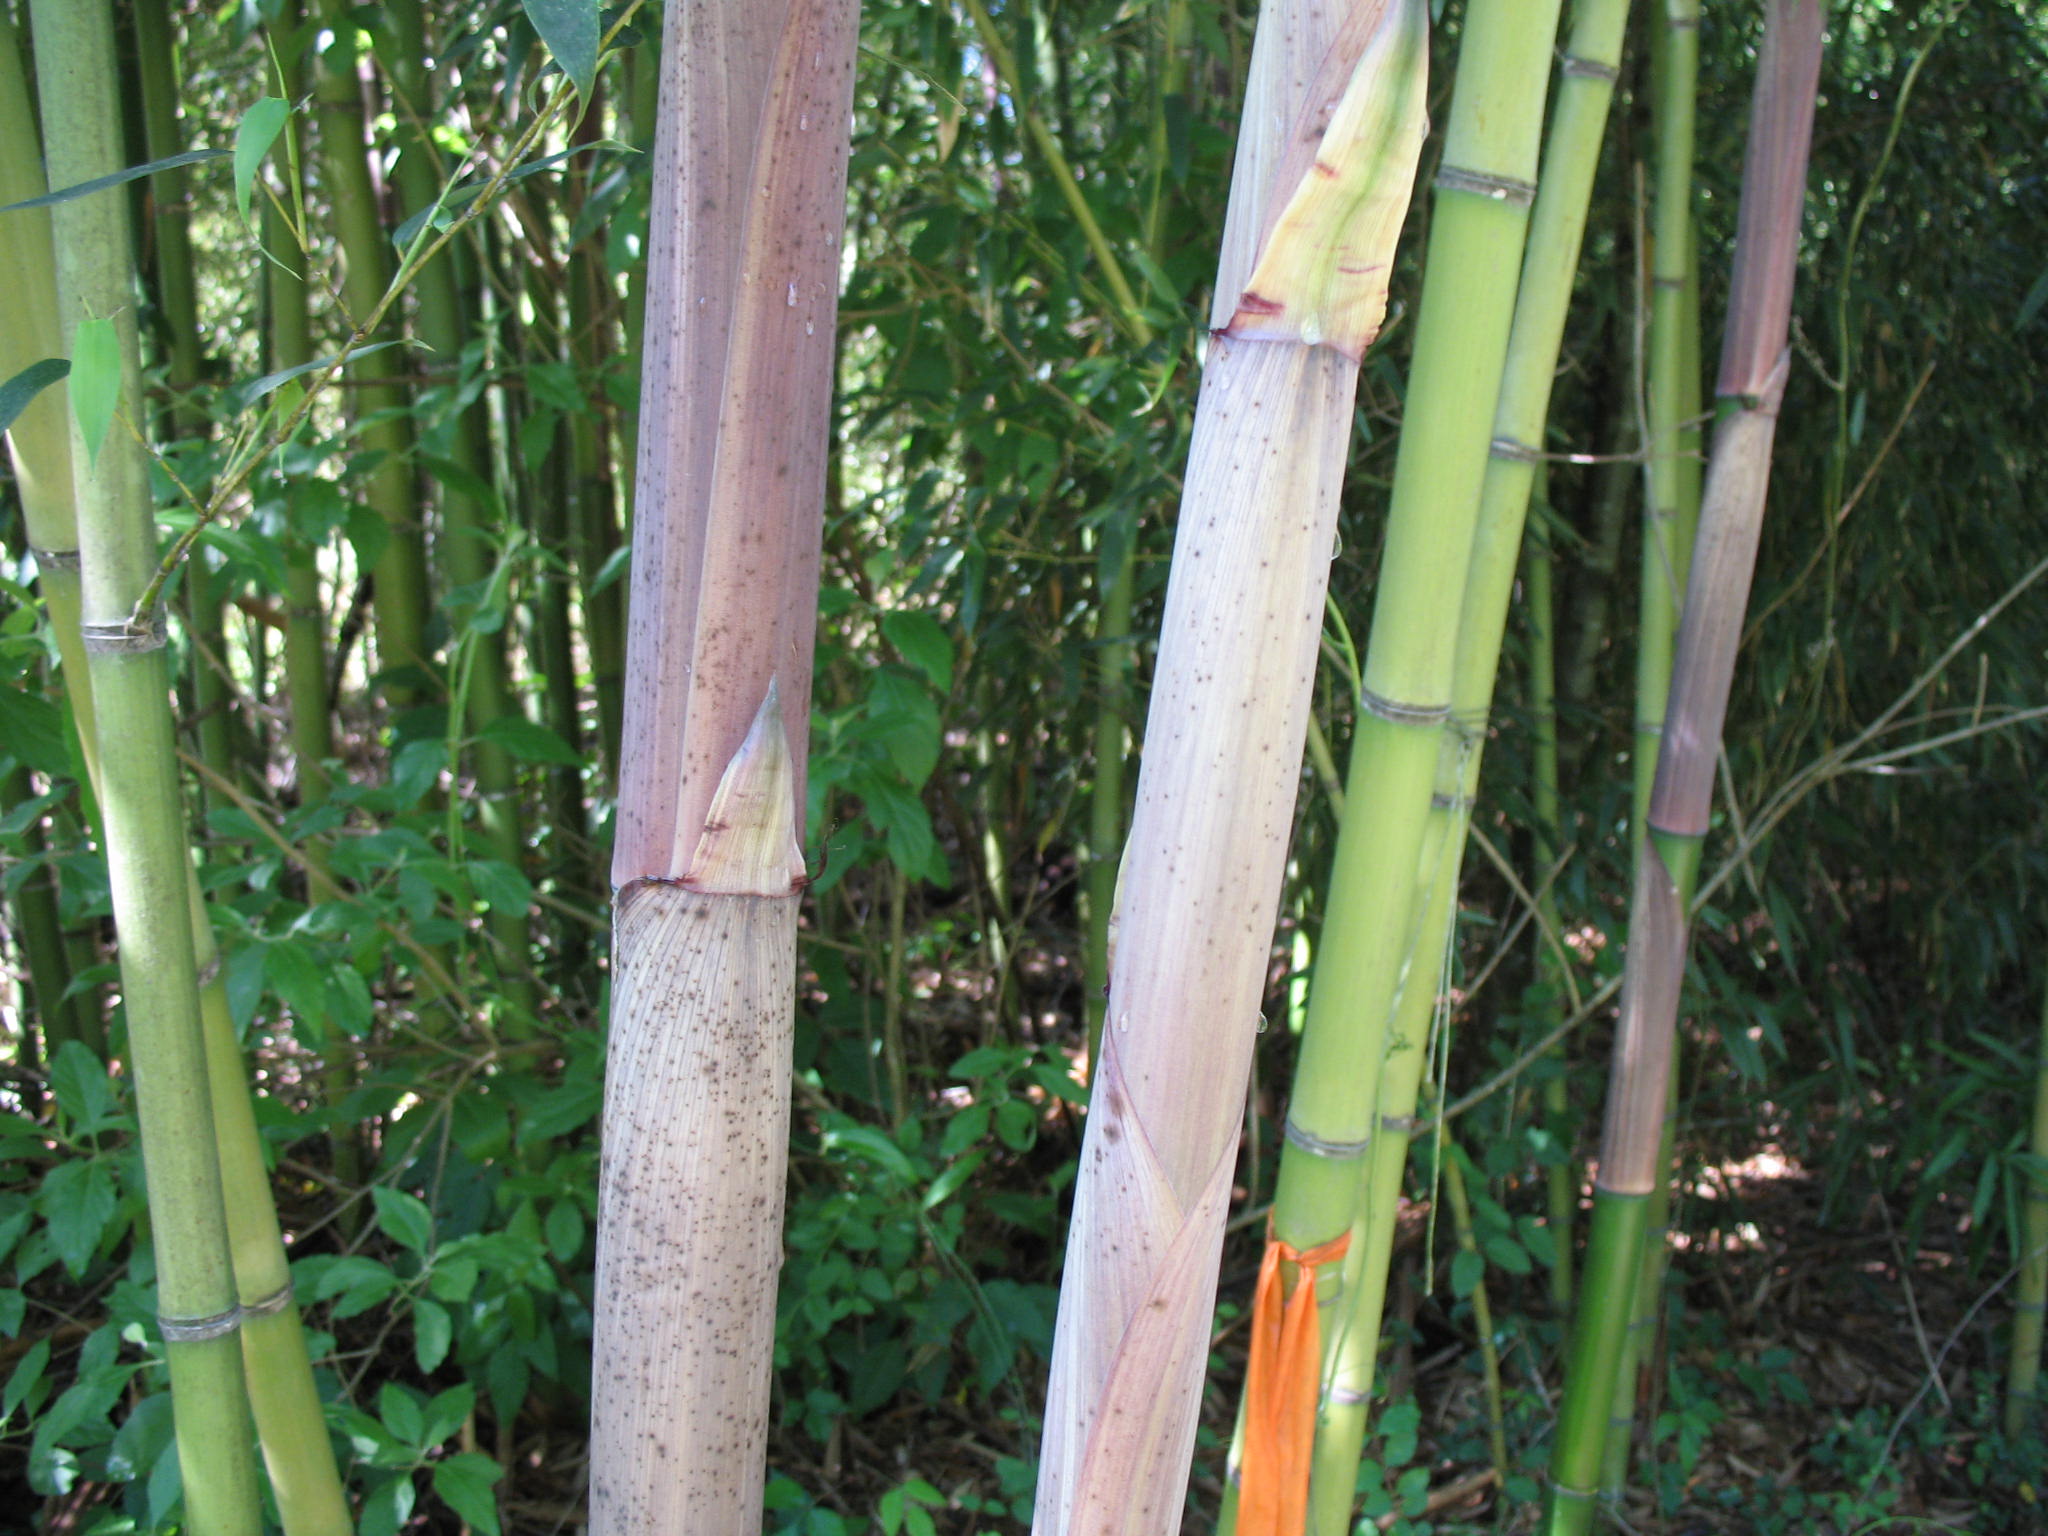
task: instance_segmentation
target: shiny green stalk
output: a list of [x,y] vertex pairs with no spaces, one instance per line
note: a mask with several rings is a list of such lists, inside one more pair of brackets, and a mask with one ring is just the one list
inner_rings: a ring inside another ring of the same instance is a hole
[[[52,213],[59,319],[68,343],[88,324],[112,323],[118,346],[120,416],[101,444],[88,444],[73,418],[73,465],[83,566],[82,631],[98,707],[124,724],[101,742],[100,787],[157,1272],[157,1301],[169,1373],[188,1528],[202,1536],[256,1536],[262,1525],[238,1331],[240,1317],[214,1132],[187,892],[191,878],[178,785],[162,613],[135,611],[157,562],[134,322],[127,208],[123,199],[102,196],[61,203]],[[110,173],[126,163],[120,142],[111,7],[77,0],[39,0],[32,6],[48,176],[62,186]]]
[[[364,497],[384,524],[384,544],[374,564],[374,612],[378,666],[386,698],[398,706],[425,698],[430,652],[425,628],[430,602],[425,540],[415,500],[412,461],[413,437],[404,389],[387,381],[396,368],[390,353],[349,364],[349,399],[359,447],[373,461],[364,480]],[[386,295],[393,263],[370,172],[353,8],[332,0],[325,13],[333,39],[319,57],[315,86],[322,171],[332,203],[343,260],[342,298],[351,324],[365,324]]]
[[1709,821],[1716,762],[1761,527],[1778,411],[1787,378],[1790,307],[1820,58],[1822,17],[1819,0],[1771,0],[1759,65],[1742,190],[1729,318],[1717,388],[1721,407],[1674,657],[1671,694],[1631,902],[1629,943],[1595,1200],[1594,1226],[1552,1466],[1549,1536],[1577,1536],[1591,1527],[1622,1340],[1633,1311],[1649,1197],[1665,1176],[1662,1149],[1676,1018],[1686,959],[1693,883]]
[[[1639,861],[1669,690],[1672,649],[1698,521],[1702,485],[1697,248],[1692,212],[1700,8],[1698,0],[1660,0],[1652,53],[1652,124],[1655,158],[1647,380],[1648,451],[1639,600],[1631,845]],[[1648,1248],[1641,1262],[1629,1330],[1621,1352],[1604,1457],[1603,1498],[1617,1500],[1626,1482],[1639,1371],[1654,1345],[1663,1288],[1670,1190],[1662,1179],[1649,1194]],[[1674,1051],[1662,1139],[1663,1167],[1675,1152],[1678,1061]]]
[[[494,510],[475,493],[491,479],[486,405],[480,398],[467,405],[451,404],[438,450],[457,473],[438,477],[439,533],[435,549],[453,596],[445,602],[450,650],[467,661],[459,666],[461,722],[472,738],[494,723],[522,715],[511,681],[506,652],[509,615],[497,614],[484,624],[476,597],[491,579],[506,529],[493,525]],[[419,0],[387,0],[378,56],[391,85],[400,154],[394,171],[403,217],[410,218],[435,204],[446,181],[430,132],[438,111],[425,69],[428,47]],[[411,280],[416,297],[415,328],[430,367],[452,400],[459,388],[462,352],[473,334],[457,279],[457,251],[449,248],[418,265]],[[477,784],[473,803],[491,857],[518,870],[527,862],[515,763],[501,744],[474,739],[467,751]],[[493,906],[488,925],[500,952],[496,990],[519,1010],[530,1013],[534,1005],[526,912]]]
[[1298,1250],[1329,1241],[1351,1227],[1359,1204],[1361,1170],[1374,1136],[1380,1069],[1403,975],[1416,951],[1419,860],[1443,744],[1450,732],[1458,612],[1467,574],[1534,184],[1548,72],[1529,63],[1551,57],[1558,4],[1478,0],[1467,15],[1434,213],[1402,434],[1346,799],[1372,814],[1348,816],[1340,836],[1276,1196],[1274,1232]]

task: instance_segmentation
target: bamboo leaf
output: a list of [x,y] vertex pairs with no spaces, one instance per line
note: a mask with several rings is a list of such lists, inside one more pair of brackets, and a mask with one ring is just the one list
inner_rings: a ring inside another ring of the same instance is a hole
[[29,365],[0,385],[0,433],[6,433],[39,392],[69,375],[71,365],[67,359],[48,358]]
[[225,149],[198,149],[184,152],[72,185],[34,197],[0,207],[0,215],[63,203],[164,171],[228,157],[232,152]]
[[590,101],[596,68],[600,36],[599,0],[523,0],[523,7],[531,23],[584,102]]
[[2031,323],[2048,302],[2048,270],[2044,270],[2028,291],[2016,315],[2012,329],[2016,333]]
[[97,456],[113,420],[120,394],[122,369],[120,345],[115,322],[110,318],[93,317],[80,322],[74,333],[69,388],[74,411],[91,465],[96,466]]
[[290,116],[290,104],[280,97],[263,97],[248,110],[237,130],[233,169],[236,203],[239,215],[245,225],[250,224],[251,195],[256,174]]
[[[331,355],[270,373],[231,388],[227,393],[236,411],[245,410],[290,381],[304,375],[332,367],[340,358],[340,353]],[[347,355],[352,362],[401,343],[396,341],[384,341],[356,348]]]
[[[422,229],[431,221],[436,228],[445,228],[492,183],[487,177],[449,187],[439,199],[402,222],[392,234],[392,244],[401,251],[408,250]],[[629,146],[613,141],[605,140],[560,151],[507,172],[498,184],[503,187],[551,169],[575,155],[592,151],[615,150],[637,153]]]

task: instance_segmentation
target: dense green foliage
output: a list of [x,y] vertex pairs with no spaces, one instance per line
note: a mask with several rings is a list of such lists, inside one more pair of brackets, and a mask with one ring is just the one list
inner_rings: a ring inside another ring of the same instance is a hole
[[[1008,0],[993,16],[1021,79],[1002,79],[964,8],[880,1],[865,8],[821,611],[807,909],[770,1490],[771,1528],[827,1536],[1026,1527],[1069,1186],[1085,1099],[1084,889],[1102,845],[1088,801],[1123,643],[1104,625],[1103,578],[1133,570],[1135,696],[1125,707],[1135,751],[1254,8]],[[2036,1421],[2020,1441],[1994,1428],[2041,990],[2044,599],[2038,586],[1912,690],[2048,550],[2048,27],[2023,0],[1846,0],[1833,10],[1771,515],[1729,721],[1721,829],[1709,844],[1684,1027],[1685,1131],[1672,1305],[1632,1519],[1639,1528],[1842,1531],[1899,1512],[2024,1529],[2047,1467]],[[380,676],[366,576],[391,535],[363,493],[387,455],[332,385],[201,531],[175,585],[192,818],[230,997],[250,1060],[296,1280],[365,1536],[405,1529],[568,1529],[582,1498],[615,738],[656,14],[643,9],[599,65],[581,130],[564,91],[526,162],[458,232],[459,353],[419,346],[434,302],[423,287],[401,305],[415,342],[364,360],[401,390],[407,475],[437,576],[427,664]],[[0,487],[0,771],[9,979],[0,985],[0,1475],[41,1530],[129,1531],[175,1522],[178,1500],[106,887],[70,717],[13,494]],[[1439,1102],[1469,1160],[1474,1243],[1429,1223],[1449,1142],[1418,1134],[1406,1301],[1364,1475],[1366,1514],[1399,1531],[1466,1528],[1486,1493],[1432,1513],[1428,1499],[1487,1463],[1472,1300],[1484,1284],[1504,1362],[1511,1505],[1525,1509],[1545,1456],[1560,1343],[1542,1273],[1543,1170],[1572,1151],[1534,1109],[1549,1059],[1529,1054],[1560,1002],[1533,982],[1518,892],[1485,856],[1468,858]],[[1566,853],[1553,885],[1582,995],[1617,974],[1627,892],[1634,464],[1554,463],[1542,509],[1559,554]],[[279,364],[265,343],[266,263],[226,158],[190,172],[202,377],[174,389],[161,249],[149,238],[138,301],[152,338],[158,497],[167,532],[192,528],[251,444],[280,425],[318,372],[260,393],[249,384]],[[186,146],[226,147],[294,102],[256,186],[306,174],[314,354],[349,340],[312,110],[268,72],[320,30],[271,3],[175,8]],[[386,230],[402,208],[393,156],[417,112],[441,158],[435,176],[476,187],[559,95],[525,8],[429,3],[432,102],[396,107],[367,56],[362,71]],[[1648,62],[1631,43],[1551,421],[1558,453],[1626,458],[1637,446],[1638,231]],[[1312,964],[1335,817],[1306,776],[1258,1054],[1209,1427],[1225,1437],[1306,968]],[[1392,320],[1362,381],[1317,721],[1341,764],[1354,715],[1352,635],[1364,636],[1405,372],[1408,329]],[[1755,6],[1708,4],[1698,186],[1707,333],[1717,335],[1753,46]],[[1527,887],[1530,732],[1515,629],[1475,826]],[[294,755],[282,669],[294,571],[316,573],[334,756],[326,773]],[[1609,1015],[1595,1008],[1569,1037],[1579,1157],[1591,1150]],[[1137,299],[1122,305],[1021,113],[1054,136]],[[482,649],[504,651],[516,711],[465,719]],[[480,507],[488,556],[475,580],[454,580],[451,499]],[[1204,1433],[1189,1529],[1207,1529],[1221,1441]],[[57,960],[31,978],[28,948],[45,911],[60,934]],[[1413,308],[1419,197],[1394,300]],[[385,7],[339,9],[388,48]],[[480,792],[499,752],[512,788]]]

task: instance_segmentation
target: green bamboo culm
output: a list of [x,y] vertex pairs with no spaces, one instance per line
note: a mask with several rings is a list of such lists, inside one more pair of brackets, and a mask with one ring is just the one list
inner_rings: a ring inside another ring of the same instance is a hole
[[[415,504],[412,470],[412,432],[403,389],[387,381],[396,368],[392,353],[350,364],[352,415],[361,425],[356,440],[376,461],[364,484],[365,499],[385,525],[384,543],[374,565],[374,615],[378,666],[385,695],[394,705],[410,705],[424,698],[428,660],[426,618],[430,599],[424,538]],[[315,84],[322,170],[332,202],[343,259],[342,295],[351,324],[367,324],[387,292],[392,263],[366,155],[364,112],[352,7],[330,2],[323,14],[334,39],[319,57]]]
[[1552,1457],[1548,1536],[1578,1536],[1592,1527],[1617,1371],[1637,1289],[1652,1192],[1664,1178],[1663,1144],[1673,1039],[1686,955],[1691,901],[1711,807],[1714,774],[1762,519],[1776,420],[1788,373],[1790,306],[1820,56],[1822,17],[1818,0],[1771,0],[1759,63],[1743,182],[1728,323],[1717,386],[1721,407],[1674,658],[1670,699],[1631,902],[1629,942],[1586,1267],[1567,1365],[1566,1390]]
[[[70,443],[62,390],[48,389],[31,401],[6,434],[6,445],[37,561],[38,583],[55,629],[70,631],[72,660],[76,657],[78,581],[75,531],[64,509],[70,504]],[[51,871],[25,880],[10,898],[46,1060],[67,1040],[77,1039],[103,1056],[105,1044],[93,996],[66,997],[73,968],[59,913],[55,872]],[[18,297],[0,331],[0,378],[10,378],[39,361],[61,354],[47,210],[35,209],[0,217],[0,290]],[[24,148],[0,159],[0,205],[28,199],[46,191],[35,146],[34,114],[12,24],[0,15],[0,142]],[[20,804],[31,796],[26,766],[16,765],[0,803]],[[39,823],[22,834],[32,850],[42,849],[45,841]],[[22,302],[27,295],[47,296],[44,302]]]
[[[1700,9],[1698,0],[1660,0],[1652,22],[1652,124],[1655,157],[1646,378],[1647,449],[1639,602],[1631,825],[1632,863],[1640,860],[1669,692],[1679,604],[1688,577],[1702,487],[1697,243],[1692,214]],[[1649,1195],[1645,1252],[1640,1262],[1628,1332],[1620,1352],[1604,1453],[1602,1495],[1611,1504],[1620,1498],[1628,1474],[1638,1377],[1653,1349],[1661,1316],[1670,1197],[1669,1181],[1660,1179]],[[1673,1052],[1659,1164],[1668,1169],[1676,1145],[1679,1061]]]
[[[150,178],[151,250],[150,287],[157,306],[156,352],[166,371],[171,400],[163,418],[173,439],[203,438],[209,426],[192,393],[202,374],[202,354],[190,227],[190,173],[178,166]],[[228,678],[223,596],[200,551],[184,571],[185,659],[197,754],[218,779],[234,778],[233,691]],[[178,124],[177,41],[167,0],[136,0],[132,10],[136,67],[148,159],[160,161],[186,149]],[[210,810],[225,805],[216,790],[205,790]]]
[[1387,1028],[1417,930],[1421,846],[1451,708],[1457,609],[1465,584],[1492,420],[1513,312],[1516,273],[1533,193],[1557,3],[1477,0],[1467,15],[1432,225],[1402,434],[1346,799],[1374,814],[1347,817],[1339,841],[1276,1195],[1274,1234],[1300,1251],[1338,1238],[1353,1223],[1372,1129]]
[[1655,151],[1646,378],[1647,448],[1636,676],[1635,749],[1633,755],[1632,841],[1640,842],[1647,816],[1670,685],[1672,651],[1697,522],[1701,484],[1697,309],[1687,296],[1693,249],[1692,214],[1696,93],[1699,56],[1699,0],[1659,0],[1653,19],[1652,129]]
[[1312,1483],[1312,1529],[1333,1535],[1346,1528],[1364,1428],[1409,1138],[1428,1061],[1440,979],[1455,933],[1456,894],[1527,513],[1542,463],[1541,443],[1626,23],[1627,0],[1585,0],[1575,12],[1526,244],[1472,536],[1454,653],[1448,730],[1443,734],[1415,879],[1425,898],[1385,1048],[1363,1200],[1355,1220],[1338,1302],[1340,1347],[1329,1366]]
[[[120,415],[99,443],[88,443],[74,411],[73,456],[84,572],[82,624],[97,706],[124,724],[101,743],[101,794],[144,1165],[156,1250],[157,1302],[170,1376],[187,1527],[199,1536],[259,1536],[261,1521],[251,1420],[243,1383],[240,1320],[213,1124],[187,893],[190,876],[178,787],[162,613],[137,607],[156,572],[157,548],[143,445],[127,209],[120,197],[97,196],[60,203],[53,214],[60,320],[71,349],[74,398],[116,384]],[[102,0],[36,0],[32,7],[48,179],[66,186],[122,167],[111,7]]]
[[[1370,1116],[1351,1125],[1350,1190],[1343,1190],[1346,1142],[1304,1115],[1304,1095],[1297,1090],[1282,1167],[1275,1230],[1298,1248],[1331,1235],[1312,1227],[1291,1235],[1289,1166],[1308,1169],[1331,1196],[1352,1195],[1351,1244],[1340,1272],[1311,1483],[1311,1528],[1320,1533],[1347,1530],[1408,1139],[1425,1064],[1439,968],[1455,925],[1457,875],[1526,511],[1540,459],[1539,445],[1626,15],[1624,0],[1580,7],[1519,286],[1495,281],[1491,301],[1513,309],[1478,334],[1496,360],[1490,388],[1467,382],[1464,395],[1433,399],[1424,384],[1456,376],[1423,369],[1439,339],[1474,345],[1472,337],[1434,331],[1427,287],[1392,515],[1402,515],[1404,465],[1413,486],[1446,464],[1440,450],[1409,464],[1409,438],[1438,414],[1472,417],[1459,429],[1426,434],[1472,454],[1463,472],[1470,502],[1447,489],[1440,505],[1470,504],[1458,626],[1449,657],[1448,701],[1433,730],[1416,718],[1391,719],[1367,697],[1347,804],[1394,806],[1374,782],[1426,733],[1435,753],[1428,793],[1419,797],[1419,837],[1403,863],[1374,868],[1357,850],[1387,840],[1386,816],[1347,819],[1339,838],[1338,870],[1378,876],[1378,910],[1398,922],[1401,947],[1386,953],[1377,997],[1390,994],[1391,1027],[1368,1033],[1355,1058],[1380,1067]],[[1543,100],[1542,77],[1508,94],[1520,111],[1499,112],[1499,91],[1533,41],[1509,29],[1539,24],[1526,11],[1511,18],[1475,12],[1469,23],[1446,164],[1488,163],[1526,189],[1531,181]],[[1479,277],[1434,263],[1447,212],[1510,213],[1518,247],[1524,216],[1510,208],[1473,208],[1471,187],[1460,172],[1443,180],[1430,278],[1470,305]],[[1343,1001],[1353,974],[1326,946],[1314,986],[1300,1078],[1313,1085],[1318,999]],[[1458,113],[1470,81],[1481,90],[1473,114],[1488,110],[1505,137],[1487,146],[1460,142]],[[1384,602],[1376,616],[1365,687],[1380,699],[1418,699],[1416,692],[1387,694],[1376,665],[1390,608]],[[1325,933],[1356,934],[1359,911],[1345,912],[1334,888]],[[1489,24],[1503,56],[1471,58]],[[1497,396],[1498,415],[1459,410],[1470,399]],[[1424,485],[1408,504],[1428,509],[1441,486]],[[1500,230],[1481,226],[1480,247],[1498,252]],[[1359,1077],[1356,1066],[1330,1062],[1333,1075]],[[1400,590],[1383,569],[1382,592]]]
[[[80,1007],[86,999],[67,997],[72,971],[59,909],[56,871],[46,863],[50,844],[39,821],[21,831],[25,861],[45,866],[15,884],[7,900],[13,935],[27,978],[27,999],[36,1027],[30,1030],[25,1019],[19,1037],[25,1066],[36,1068],[45,1064],[67,1041],[83,1040]],[[17,760],[0,779],[0,804],[20,806],[35,794],[28,769]]]
[[[458,250],[448,248],[416,267],[410,279],[416,296],[414,325],[441,390],[450,402],[434,451],[452,470],[438,475],[439,530],[435,548],[449,588],[464,599],[445,603],[459,714],[450,731],[477,737],[487,726],[523,715],[510,679],[506,650],[508,614],[486,610],[486,592],[503,602],[502,588],[492,582],[504,529],[492,526],[489,509],[477,493],[492,477],[485,402],[460,403],[462,354],[471,331],[457,278]],[[389,0],[377,39],[394,103],[399,154],[394,177],[405,217],[420,216],[438,201],[445,182],[430,132],[436,108],[426,68],[428,41],[419,0]],[[475,778],[474,812],[492,857],[516,870],[525,866],[525,837],[514,761],[495,741],[474,740],[467,753]],[[518,1013],[531,1015],[536,1001],[530,971],[527,913],[494,904],[487,921],[500,955],[499,996]]]
[[[1524,571],[1530,671],[1529,680],[1532,751],[1532,859],[1536,900],[1535,973],[1545,1004],[1541,1019],[1558,1016],[1572,990],[1569,957],[1560,952],[1561,924],[1553,887],[1561,845],[1553,551],[1548,507],[1541,474],[1536,499],[1541,515],[1529,521]],[[1570,1306],[1573,1281],[1573,1240],[1578,1200],[1578,1168],[1573,1153],[1565,1047],[1562,1042],[1548,1054],[1542,1086],[1543,1124],[1551,1138],[1553,1161],[1546,1171],[1546,1215],[1555,1250],[1549,1281],[1550,1297],[1561,1316]]]
[[2048,1167],[2048,989],[2045,988],[2034,1102],[2028,1147],[2033,1163],[2024,1176],[2017,1258],[2019,1269],[2015,1290],[2004,1420],[2005,1434],[2015,1440],[2026,1431],[2038,1403],[2044,1312],[2048,1312],[2048,1174],[2042,1171]]
[[[1115,526],[1105,525],[1099,547],[1095,639],[1097,679],[1083,961],[1083,983],[1091,1061],[1098,1059],[1110,972],[1111,929],[1124,836],[1135,566],[1135,516],[1120,511]],[[1020,101],[1025,132],[1085,237],[1113,303],[1112,323],[1138,348],[1150,350],[1156,338],[1116,253],[1079,184],[1060,141],[1033,104],[1021,95],[1022,78],[1006,41],[981,0],[965,0],[977,36],[1013,99]],[[1166,8],[1161,100],[1185,89],[1184,2],[1173,0]],[[1162,117],[1153,134],[1155,190],[1146,228],[1155,239],[1165,143]]]

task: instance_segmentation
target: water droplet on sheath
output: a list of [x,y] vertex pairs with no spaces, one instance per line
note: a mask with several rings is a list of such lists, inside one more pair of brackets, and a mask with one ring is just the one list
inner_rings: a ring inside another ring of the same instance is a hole
[[797,303],[797,289],[796,284],[792,283],[788,285],[787,294],[787,305],[790,307],[795,307]]
[[1119,1012],[1116,1025],[1118,1032],[1123,1033],[1128,1031],[1130,1022],[1128,1011]]
[[1268,1025],[1268,1021],[1263,1012],[1258,1015],[1256,1026],[1256,1033],[1261,1034],[1267,1033]]

